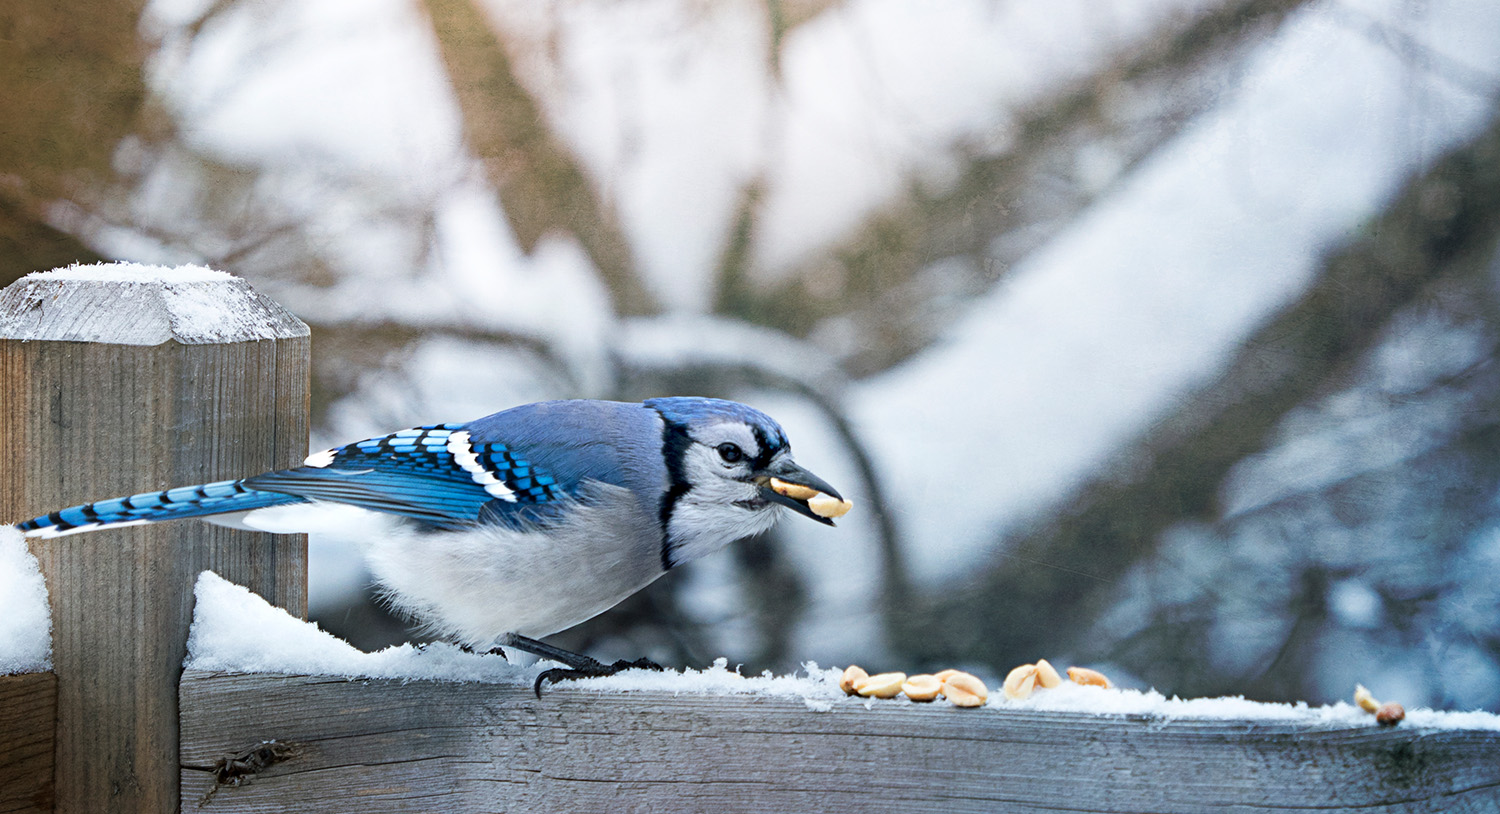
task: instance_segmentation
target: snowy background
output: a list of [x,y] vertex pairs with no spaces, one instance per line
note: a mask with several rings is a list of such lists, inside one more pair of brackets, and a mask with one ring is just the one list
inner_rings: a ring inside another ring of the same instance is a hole
[[[747,400],[781,419],[801,460],[857,503],[836,531],[789,517],[776,532],[687,568],[557,642],[597,654],[703,666],[722,655],[753,673],[802,663],[972,667],[995,675],[1036,658],[1101,666],[1120,682],[1173,693],[1324,702],[1347,697],[1355,681],[1413,705],[1500,709],[1500,375],[1491,364],[1500,335],[1500,120],[1500,5],[1487,0],[1063,0],[1045,5],[1014,0],[553,0],[158,0],[102,3],[97,16],[28,8],[0,65],[9,92],[0,105],[0,270],[7,278],[80,260],[198,263],[239,274],[313,327],[315,449],[418,423],[468,419],[537,398],[707,394]],[[312,616],[365,650],[412,637],[373,603],[353,542],[312,540]]]

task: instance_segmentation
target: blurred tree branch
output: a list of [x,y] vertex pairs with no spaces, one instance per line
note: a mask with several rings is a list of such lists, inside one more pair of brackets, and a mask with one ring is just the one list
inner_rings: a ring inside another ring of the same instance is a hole
[[837,0],[764,0],[770,36],[769,41],[769,66],[772,76],[779,81],[781,77],[781,52],[787,35],[798,26],[818,16],[836,4]]
[[[857,334],[844,359],[844,368],[855,377],[875,374],[926,347],[972,296],[989,288],[1011,265],[1051,237],[1108,188],[1080,175],[1078,168],[1084,150],[1104,150],[1113,156],[1117,177],[1170,138],[1235,80],[1240,54],[1308,0],[1241,0],[1224,4],[1155,41],[1070,91],[1052,96],[1046,105],[1023,115],[1003,153],[979,144],[957,147],[968,153],[957,181],[936,194],[914,180],[905,198],[872,217],[854,234],[786,276],[787,282],[769,286],[755,285],[751,271],[756,209],[761,191],[755,184],[745,191],[730,243],[720,261],[717,312],[807,337],[832,317],[851,317]],[[946,267],[942,279],[934,279],[933,264],[950,257],[964,260]]]
[[425,4],[462,114],[464,131],[471,150],[481,158],[499,195],[512,231],[523,250],[530,253],[547,231],[560,230],[578,239],[612,293],[617,311],[624,315],[655,314],[660,308],[637,274],[626,237],[616,218],[567,149],[553,134],[539,106],[517,79],[502,43],[491,22],[473,0],[426,0]]
[[1162,532],[1173,523],[1192,518],[1213,520],[1220,487],[1233,464],[1265,447],[1272,431],[1288,411],[1332,386],[1371,345],[1395,312],[1420,296],[1434,279],[1483,271],[1500,234],[1500,117],[1475,139],[1449,153],[1408,184],[1361,237],[1327,258],[1322,274],[1302,298],[1247,341],[1219,378],[1125,453],[1104,477],[1082,488],[1061,515],[1000,542],[998,556],[982,579],[937,603],[926,612],[934,619],[958,613],[974,619],[970,626],[926,626],[922,637],[909,637],[905,646],[918,653],[971,652],[997,666],[1064,648],[1087,653],[1089,643],[1073,640],[1105,609],[1116,577],[1159,545]]

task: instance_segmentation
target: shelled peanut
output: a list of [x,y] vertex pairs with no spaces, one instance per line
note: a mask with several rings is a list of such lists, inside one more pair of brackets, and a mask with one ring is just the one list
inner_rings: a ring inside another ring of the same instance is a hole
[[1057,670],[1045,659],[1041,659],[1036,663],[1037,673],[1036,682],[1039,687],[1047,689],[1051,689],[1060,686],[1063,680]]
[[900,672],[892,672],[870,675],[862,668],[852,664],[842,674],[838,685],[846,694],[872,698],[892,698],[902,694],[914,702],[930,702],[941,696],[960,707],[977,707],[988,701],[988,690],[983,681],[968,673],[956,670],[945,670],[937,674],[921,674],[910,676]]
[[[971,674],[953,669],[946,669],[935,674],[923,674],[908,676],[900,671],[870,675],[861,667],[852,664],[843,673],[839,681],[840,689],[847,694],[871,698],[892,698],[903,694],[912,701],[929,702],[941,695],[957,707],[979,707],[987,703],[989,692],[984,682]],[[1022,665],[1009,672],[1001,688],[1006,697],[1015,700],[1027,699],[1036,689],[1052,689],[1062,685],[1063,677],[1049,661],[1042,659],[1035,663]],[[1108,688],[1112,686],[1107,677],[1097,671],[1079,667],[1070,667],[1067,671],[1068,678],[1080,685]]]
[[809,486],[786,481],[773,477],[768,482],[771,489],[782,496],[804,503],[812,513],[822,518],[835,519],[847,514],[852,508],[852,501],[826,494]]
[[[1015,700],[1025,700],[1037,689],[1050,689],[1058,687],[1063,683],[1063,679],[1054,666],[1043,658],[1036,663],[1020,665],[1009,672],[1005,680],[1003,690],[1006,697]],[[1085,686],[1111,687],[1110,681],[1102,674],[1089,668],[1069,667],[1067,671],[1069,678],[1075,683]]]
[[856,686],[858,682],[868,677],[868,673],[863,669],[855,665],[850,665],[843,673],[840,679],[839,685],[841,690],[847,694],[852,695],[856,694]]
[[1007,675],[1003,683],[1002,690],[1006,697],[1015,700],[1023,700],[1031,695],[1036,685],[1037,677],[1037,666],[1033,664],[1025,664],[1012,669]]
[[902,685],[901,690],[909,699],[919,702],[929,702],[935,700],[942,692],[944,683],[933,675],[927,674],[919,674],[908,678]]
[[885,698],[893,698],[901,693],[903,684],[906,680],[906,674],[901,672],[888,672],[868,676],[856,682],[854,686],[857,694],[864,697]]
[[983,706],[988,701],[988,690],[983,681],[968,673],[960,671],[954,671],[942,681],[942,690],[945,697],[957,707],[970,708]]
[[1364,711],[1375,715],[1377,723],[1383,726],[1395,726],[1405,719],[1405,710],[1401,704],[1393,702],[1382,703],[1376,699],[1370,691],[1362,685],[1357,684],[1354,694],[1354,702]]
[[1085,686],[1095,686],[1109,688],[1113,686],[1107,677],[1095,670],[1081,667],[1069,667],[1067,671],[1069,677],[1073,682]]

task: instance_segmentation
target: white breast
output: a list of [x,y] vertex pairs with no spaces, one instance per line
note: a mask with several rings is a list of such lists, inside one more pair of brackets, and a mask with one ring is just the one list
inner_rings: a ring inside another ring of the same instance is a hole
[[586,502],[575,505],[564,524],[546,531],[518,531],[493,525],[453,532],[422,532],[387,515],[376,517],[386,527],[368,539],[367,558],[371,569],[395,608],[419,619],[429,631],[478,647],[487,647],[506,632],[537,638],[564,630],[606,610],[661,576],[660,535],[654,518],[646,517],[628,490],[596,484]]

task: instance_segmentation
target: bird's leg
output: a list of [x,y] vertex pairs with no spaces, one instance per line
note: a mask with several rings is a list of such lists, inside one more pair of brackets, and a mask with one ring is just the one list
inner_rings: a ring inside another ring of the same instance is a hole
[[543,685],[560,681],[613,675],[624,670],[633,669],[663,670],[663,666],[644,658],[633,661],[619,660],[610,665],[606,665],[591,657],[559,648],[541,641],[516,634],[508,634],[502,638],[502,647],[509,647],[566,665],[566,668],[554,668],[544,671],[538,676],[534,685],[534,691],[539,699]]

